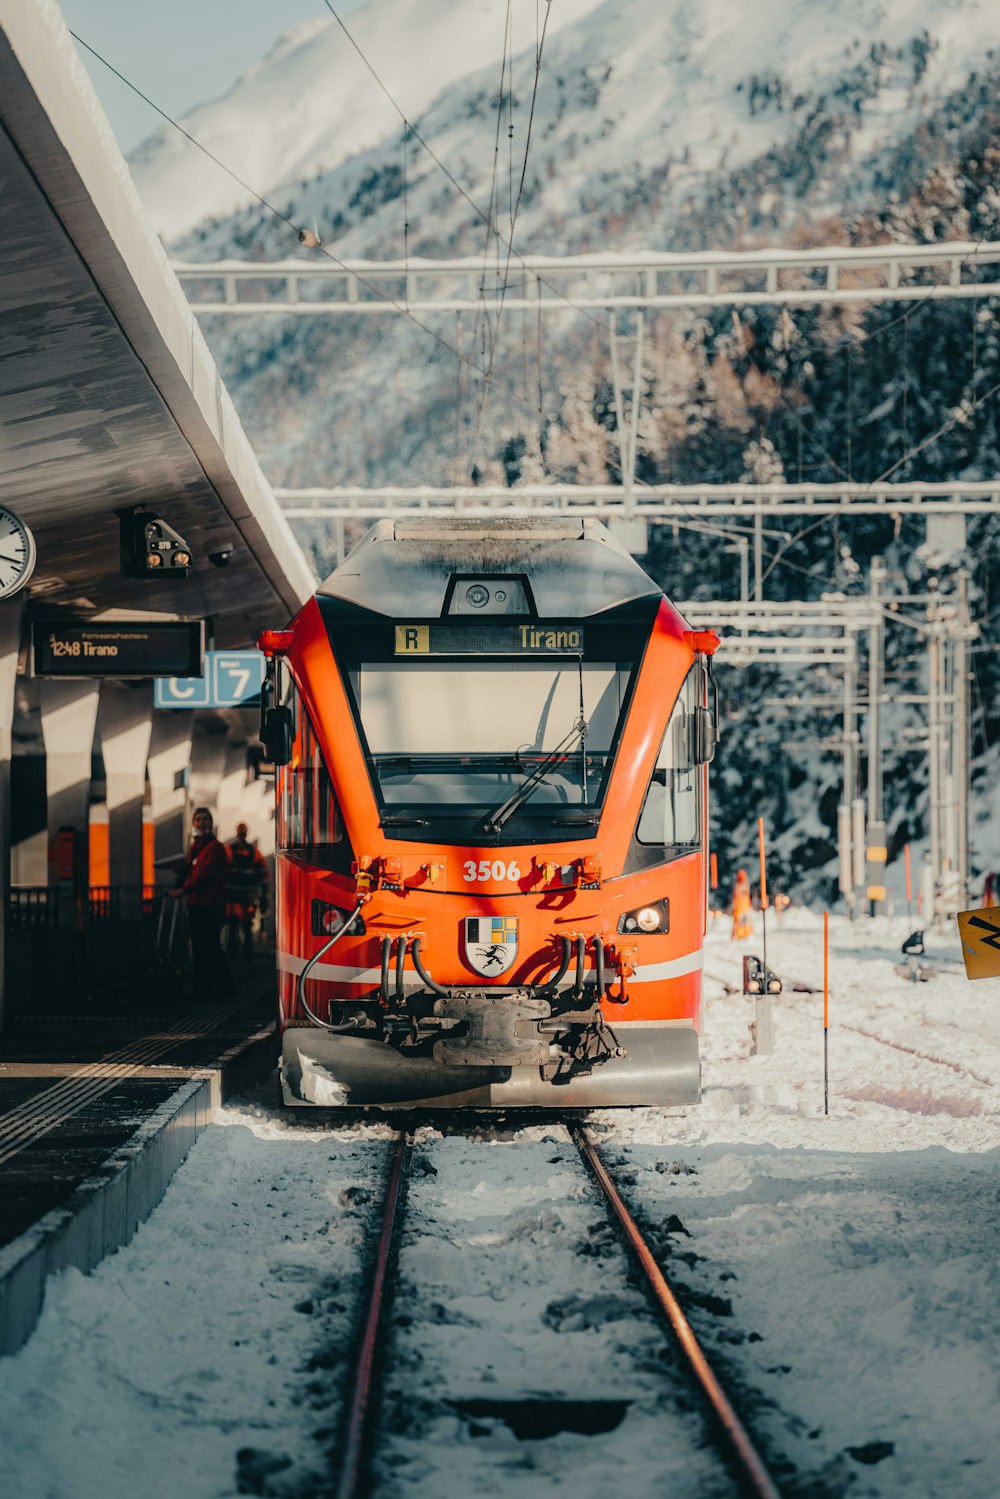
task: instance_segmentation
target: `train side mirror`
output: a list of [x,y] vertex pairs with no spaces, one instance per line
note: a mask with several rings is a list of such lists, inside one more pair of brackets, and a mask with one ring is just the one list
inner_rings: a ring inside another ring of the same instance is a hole
[[287,765],[291,761],[294,732],[291,710],[286,706],[276,706],[267,709],[263,712],[260,736],[267,760],[277,766]]
[[716,718],[711,708],[699,706],[694,709],[692,732],[692,760],[694,764],[701,765],[709,763],[714,759],[717,740]]

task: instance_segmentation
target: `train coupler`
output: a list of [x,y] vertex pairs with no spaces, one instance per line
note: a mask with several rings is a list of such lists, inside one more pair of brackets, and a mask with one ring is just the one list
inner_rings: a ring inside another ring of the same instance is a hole
[[433,1007],[435,1016],[454,1025],[456,1033],[443,1036],[433,1044],[434,1061],[448,1065],[499,1066],[543,1065],[550,1057],[550,1041],[538,1026],[552,1015],[549,1001],[534,995],[528,990],[459,990],[437,999]]

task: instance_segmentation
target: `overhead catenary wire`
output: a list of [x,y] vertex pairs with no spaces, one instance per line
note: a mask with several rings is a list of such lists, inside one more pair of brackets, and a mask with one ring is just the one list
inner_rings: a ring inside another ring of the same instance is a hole
[[[271,214],[298,235],[302,228],[249,183],[238,173],[201,142],[71,28],[69,33],[79,44],[209,159],[236,182]],[[470,360],[427,324],[413,314],[405,304],[389,294],[381,291],[363,276],[350,268],[321,242],[313,247],[339,268],[350,274],[379,300],[388,303],[454,357],[473,368],[481,375],[486,373],[474,360]]]
[[[473,461],[477,463],[483,418],[489,399],[504,303],[508,286],[516,223],[525,184],[540,77],[543,50],[552,0],[546,0],[546,10],[535,58],[535,65],[524,152],[517,196],[511,212],[511,229],[495,321],[493,325],[487,370],[477,414]],[[511,88],[513,72],[511,67]]]
[[486,313],[486,284],[491,250],[496,253],[496,279],[499,280],[499,266],[500,240],[496,224],[497,190],[499,166],[500,134],[503,110],[504,88],[507,72],[507,46],[512,0],[507,0],[500,78],[498,89],[494,147],[490,191],[485,218],[486,232],[484,237],[482,271],[480,279],[480,299],[476,312],[472,343],[475,348],[481,333],[482,320]]
[[[904,375],[902,428],[905,444],[906,434],[908,398],[908,341],[909,323],[934,300],[940,289],[940,284],[931,287],[927,296],[882,327],[865,333],[864,340],[866,345],[876,340],[902,322],[904,330]],[[995,386],[966,409],[959,408],[940,429],[914,447],[906,447],[902,457],[881,475],[869,481],[867,487],[882,482],[958,424],[964,421],[1000,388]],[[802,529],[776,553],[762,573],[762,583],[780,562],[784,564],[786,554],[800,541],[830,522],[837,524],[840,515],[835,512],[826,515]],[[796,423],[800,434],[804,434],[822,453],[836,473],[848,480],[850,476],[809,429],[780,389],[776,392],[779,402]],[[975,257],[988,238],[988,232],[980,235],[973,248],[974,277],[978,280],[978,264]],[[972,372],[969,388],[974,387],[978,366],[976,341],[973,335]],[[851,468],[851,432],[848,436],[848,464]],[[849,366],[848,377],[848,404],[852,405]],[[798,460],[801,468],[801,444]]]
[[[298,235],[302,228],[198,139],[79,34],[70,29],[73,39],[106,68],[165,121],[224,172],[268,212]],[[344,261],[321,242],[311,246],[340,269],[355,275],[358,282],[377,299],[391,306],[436,342],[440,347],[486,382],[487,371],[477,360],[466,355],[412,312],[404,302],[382,291],[359,273],[351,272]],[[430,146],[393,97],[329,1],[323,1],[365,66],[396,110],[409,134],[434,161],[461,195],[484,222],[490,222],[468,192]],[[530,272],[531,276],[596,325],[602,325],[587,309],[581,308],[559,287],[540,274]],[[528,270],[527,264],[505,239],[495,223],[494,232],[498,241],[508,249],[508,267],[512,255]]]
[[881,474],[871,481],[868,486],[885,481],[901,467],[926,449],[957,426],[965,423],[974,412],[1000,390],[999,381],[979,397],[967,405],[964,400],[957,408],[953,408],[951,415],[937,430],[923,439]]
[[511,248],[511,253],[529,275],[541,282],[550,292],[602,330],[604,325],[589,309],[581,306],[556,283],[530,268],[524,258],[510,246],[500,229],[495,217],[485,212],[429,143],[415,124],[411,121],[339,15],[330,0],[322,0],[326,7],[379,88],[404,122],[409,125],[411,136],[441,171],[461,197],[472,209],[480,220],[489,227],[503,248]]
[[[968,420],[970,415],[1000,390],[1000,382],[998,382],[969,405],[962,403],[939,428],[912,447],[898,460],[882,473],[868,482],[865,488],[870,490],[873,486],[887,480],[903,466],[957,426]],[[844,506],[843,511],[829,513],[799,531],[771,560],[762,575],[762,581],[766,579],[791,548],[842,513],[849,513],[849,504]]]
[[[276,219],[298,235],[302,233],[301,227],[198,139],[75,31],[69,30],[75,41],[89,53],[167,123],[234,181]],[[377,299],[390,305],[416,327],[427,334],[462,366],[484,378],[487,370],[474,358],[467,356],[419,318],[399,299],[383,292],[362,275],[352,270],[333,252],[320,242],[311,246],[345,272],[356,276],[357,281]],[[513,400],[535,416],[535,409],[530,402],[522,402],[516,390],[511,387],[509,394]],[[427,149],[426,144],[414,126],[403,117],[412,137]],[[579,309],[598,327],[603,326],[584,309]],[[532,272],[536,280],[549,285],[546,279]],[[572,306],[577,305],[560,291],[560,295]],[[541,379],[539,379],[539,411],[541,407]],[[468,198],[468,194],[459,186],[459,190]]]

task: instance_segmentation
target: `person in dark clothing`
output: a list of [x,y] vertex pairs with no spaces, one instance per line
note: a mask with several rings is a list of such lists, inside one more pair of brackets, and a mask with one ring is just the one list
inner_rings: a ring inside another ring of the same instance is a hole
[[214,835],[212,815],[207,808],[199,807],[193,814],[193,841],[188,851],[180,885],[172,894],[176,898],[184,897],[186,902],[194,973],[194,992],[197,999],[209,999],[213,992],[219,997],[227,997],[237,992],[220,940],[225,914],[228,860],[225,848]]
[[226,885],[227,948],[230,954],[236,955],[239,940],[242,936],[242,956],[248,960],[253,957],[252,938],[253,919],[259,908],[262,918],[267,912],[269,877],[267,863],[255,846],[248,841],[248,825],[242,821],[237,827],[237,836],[227,847],[229,866]]

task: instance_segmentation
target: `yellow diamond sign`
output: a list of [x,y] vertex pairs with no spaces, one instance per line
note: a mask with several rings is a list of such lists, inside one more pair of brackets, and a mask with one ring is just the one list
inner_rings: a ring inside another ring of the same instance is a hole
[[967,976],[970,980],[1000,976],[1000,907],[988,907],[982,909],[958,913],[958,922]]

